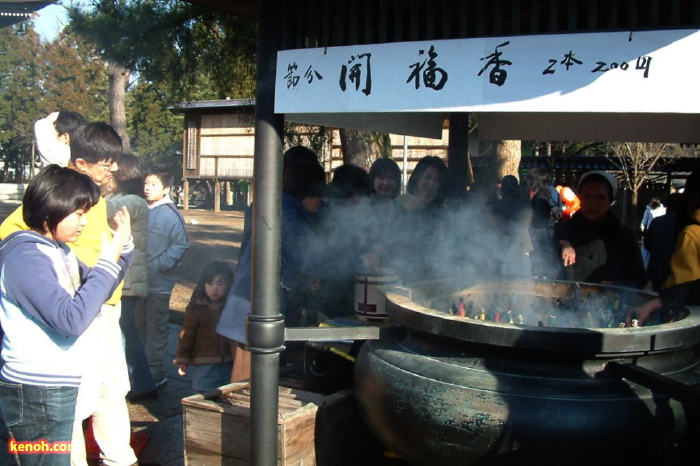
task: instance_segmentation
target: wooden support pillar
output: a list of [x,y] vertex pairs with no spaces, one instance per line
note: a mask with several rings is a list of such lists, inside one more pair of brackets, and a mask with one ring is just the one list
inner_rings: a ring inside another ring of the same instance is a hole
[[235,194],[233,189],[232,188],[232,183],[236,182],[235,181],[231,181],[229,180],[224,182],[225,201],[225,205],[230,207],[234,204],[235,200]]
[[215,180],[214,181],[214,212],[219,212],[221,209],[221,182],[217,179]]
[[189,210],[189,182],[187,178],[186,177],[183,181],[183,201],[182,206],[183,204],[183,210]]

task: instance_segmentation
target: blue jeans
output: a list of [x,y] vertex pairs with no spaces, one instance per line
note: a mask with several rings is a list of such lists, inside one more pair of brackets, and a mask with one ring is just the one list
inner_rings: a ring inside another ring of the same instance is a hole
[[136,326],[136,310],[140,297],[123,296],[122,299],[121,315],[119,323],[122,331],[125,348],[125,354],[128,368],[130,383],[130,392],[135,395],[150,392],[156,390],[156,386],[150,372],[149,363]]
[[199,393],[207,392],[213,390],[230,383],[233,364],[233,362],[224,362],[222,363],[215,363],[196,365],[188,365],[187,370],[192,380],[192,389]]
[[[71,442],[77,392],[77,387],[45,387],[14,383],[0,378],[0,407],[5,423],[14,439],[18,442],[41,442],[42,446],[60,442]],[[21,465],[70,465],[70,450],[65,448],[53,452],[25,454],[19,453],[19,460]]]

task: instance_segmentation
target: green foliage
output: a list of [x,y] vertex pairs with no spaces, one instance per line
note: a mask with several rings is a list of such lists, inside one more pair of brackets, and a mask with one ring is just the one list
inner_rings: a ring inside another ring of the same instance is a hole
[[2,92],[0,96],[0,142],[5,143],[12,139],[20,138],[24,142],[31,141],[32,116],[37,112],[36,104],[41,87],[42,76],[39,64],[40,60],[41,45],[38,36],[32,29],[28,29],[25,34],[19,35],[15,33],[16,26],[0,29],[0,88]]
[[105,120],[109,118],[108,85],[104,63],[96,54],[94,49],[69,34],[60,34],[53,42],[43,42],[34,29],[32,23],[23,24],[25,34],[16,34],[16,27],[0,28],[0,87],[3,91],[0,95],[0,161],[4,162],[3,172],[5,180],[11,172],[16,173],[18,181],[23,181],[29,174],[32,154],[33,126],[35,121],[56,110],[67,109],[79,112],[90,120]]
[[190,5],[183,2],[177,2],[177,6],[170,10],[168,23],[164,29],[169,32],[167,41],[170,45],[158,53],[142,71],[144,76],[153,81],[163,81],[171,84],[170,91],[184,100],[191,100],[205,89],[202,85],[203,79],[207,84],[207,95],[200,99],[253,98],[255,93],[255,69],[257,38],[257,24],[253,21]]
[[166,5],[171,2],[153,1],[93,0],[91,9],[86,9],[76,4],[69,7],[70,32],[78,35],[93,45],[98,53],[107,61],[114,61],[124,68],[131,70],[137,70],[145,55],[150,56],[163,47],[163,17],[167,12]]
[[43,59],[40,65],[44,79],[42,83],[42,98],[39,104],[42,115],[61,109],[66,109],[78,112],[91,121],[109,121],[108,80],[105,64],[92,46],[74,35],[67,34],[63,32],[56,37],[53,41],[43,44]]
[[166,83],[171,94],[183,100],[203,90],[200,84],[202,78],[209,82],[209,99],[252,97],[254,93],[256,30],[256,22],[194,6],[185,2],[170,0],[94,0],[89,10],[76,6],[69,8],[70,30],[92,44],[105,60],[114,62],[138,75],[140,79]]
[[[167,108],[185,100],[209,100],[230,97],[249,97],[254,95],[254,71],[256,40],[255,23],[194,6],[185,2],[170,0],[93,0],[90,10],[74,6],[69,9],[70,31],[90,43],[104,60],[129,71],[136,79],[126,99],[128,128],[133,153],[144,157],[145,161],[180,165],[182,137],[182,118],[174,116]],[[119,102],[112,102],[113,117],[119,114]]]
[[134,148],[134,154],[143,157],[146,164],[161,163],[173,165],[173,160],[179,169],[181,165],[182,149],[182,137],[183,119],[182,115],[176,115],[169,111],[168,107],[174,104],[170,99],[163,83],[139,82],[133,91],[129,94],[127,105],[129,109],[129,128]]
[[156,162],[181,166],[183,116],[174,114],[168,109],[183,101],[210,100],[226,98],[253,98],[255,89],[256,22],[224,14],[176,0],[93,0],[89,8],[73,3],[69,8],[69,25],[51,42],[42,42],[29,21],[24,24],[26,34],[18,35],[15,27],[0,28],[0,162],[4,161],[5,173],[15,168],[27,174],[31,156],[34,121],[62,108],[80,112],[89,120],[110,121],[108,63],[117,65],[131,73],[133,81],[128,84],[125,106],[132,151],[145,159],[146,163]]
[[41,48],[39,37],[33,29],[29,28],[22,34],[17,34],[17,26],[0,28],[0,97],[0,156],[3,162],[2,179],[7,179],[12,171],[21,180],[26,174],[26,168],[31,157],[34,117],[37,113],[37,104],[40,94],[42,76],[39,64]]

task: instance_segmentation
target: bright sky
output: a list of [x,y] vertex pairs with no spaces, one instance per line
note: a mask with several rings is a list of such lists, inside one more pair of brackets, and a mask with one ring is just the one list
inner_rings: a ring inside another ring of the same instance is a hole
[[68,21],[65,7],[58,5],[50,5],[38,11],[38,18],[34,20],[34,25],[36,30],[45,40],[50,41],[54,39],[56,35],[60,32]]

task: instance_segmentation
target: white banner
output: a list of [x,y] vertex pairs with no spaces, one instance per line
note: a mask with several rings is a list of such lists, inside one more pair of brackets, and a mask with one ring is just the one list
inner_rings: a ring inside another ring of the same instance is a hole
[[275,108],[276,113],[299,114],[417,112],[495,112],[700,113],[700,93],[697,86],[700,73],[700,32],[696,30],[657,31],[571,34],[392,43],[282,51],[278,53]]

